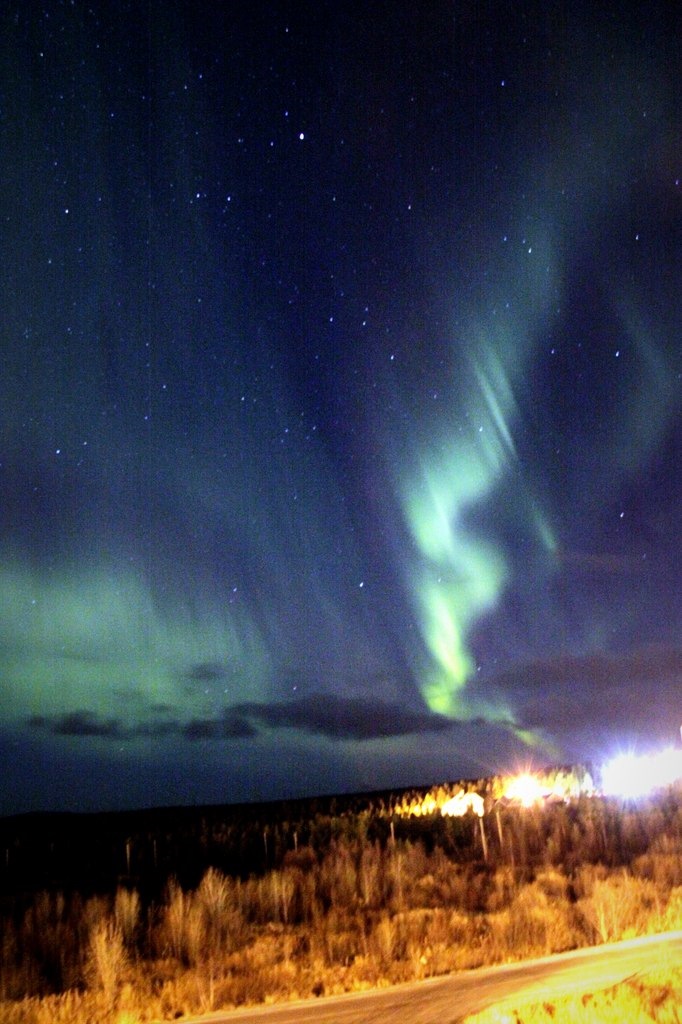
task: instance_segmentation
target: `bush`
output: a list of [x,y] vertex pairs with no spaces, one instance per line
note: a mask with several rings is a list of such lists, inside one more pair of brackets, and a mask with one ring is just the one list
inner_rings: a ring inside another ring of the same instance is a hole
[[112,1010],[116,1005],[119,991],[127,963],[127,958],[122,929],[112,920],[108,919],[100,922],[94,926],[90,936],[88,958],[86,968],[86,978],[91,989],[103,995],[105,1006]]

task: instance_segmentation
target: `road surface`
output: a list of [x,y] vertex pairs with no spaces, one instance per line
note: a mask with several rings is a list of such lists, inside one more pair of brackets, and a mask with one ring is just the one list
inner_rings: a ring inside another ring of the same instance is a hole
[[516,964],[479,969],[389,988],[235,1011],[214,1013],[185,1019],[185,1024],[334,1024],[455,1024],[469,1014],[512,998],[517,1003],[555,998],[572,993],[595,991],[623,981],[646,970],[680,963],[682,956],[682,931],[579,950]]

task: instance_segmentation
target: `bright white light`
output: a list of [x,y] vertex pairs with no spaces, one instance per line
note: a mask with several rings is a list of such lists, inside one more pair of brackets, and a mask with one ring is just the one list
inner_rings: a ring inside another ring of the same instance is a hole
[[469,810],[481,818],[484,813],[484,803],[483,799],[479,794],[471,792],[467,793],[460,791],[442,805],[441,810],[442,816],[463,817]]
[[525,773],[510,779],[504,790],[504,795],[507,799],[515,801],[526,807],[530,807],[539,802],[547,795],[547,791],[536,777],[528,773]]
[[619,755],[603,766],[601,771],[603,792],[607,795],[613,795],[633,799],[644,796],[657,789],[663,788],[682,778],[682,749],[670,747],[657,752],[645,755],[625,754]]

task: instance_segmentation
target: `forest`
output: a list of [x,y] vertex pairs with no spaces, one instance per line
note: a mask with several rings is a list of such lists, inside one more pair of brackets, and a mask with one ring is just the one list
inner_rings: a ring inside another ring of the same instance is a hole
[[[0,878],[0,1020],[9,1024],[134,1024],[262,1002],[317,996],[384,985],[682,927],[682,786],[669,787],[643,802],[630,803],[583,793],[564,798],[546,797],[528,806],[505,797],[499,780],[480,780],[419,791],[360,795],[237,807],[193,808],[88,816],[30,816],[0,821],[0,848],[5,853]],[[481,794],[486,812],[449,816],[442,809],[463,787]]]

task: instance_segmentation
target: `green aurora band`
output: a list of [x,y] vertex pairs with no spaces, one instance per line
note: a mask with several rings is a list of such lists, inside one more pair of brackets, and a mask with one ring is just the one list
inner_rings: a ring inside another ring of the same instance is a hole
[[[465,514],[486,498],[514,452],[507,418],[511,408],[511,388],[495,388],[491,378],[478,369],[481,403],[467,435],[443,447],[440,457],[423,466],[419,479],[405,491],[404,508],[409,529],[420,556],[421,567],[415,589],[423,640],[432,660],[432,666],[421,686],[424,699],[431,710],[442,715],[463,716],[468,712],[459,695],[476,669],[466,642],[467,631],[484,612],[494,607],[507,578],[507,571],[502,553],[489,541],[479,538],[465,522]],[[498,363],[495,368],[498,379],[508,384]]]
[[[447,420],[439,423],[439,443],[430,442],[428,455],[418,455],[416,471],[401,483],[403,514],[419,558],[417,570],[411,569],[411,585],[422,637],[432,664],[420,672],[422,696],[432,712],[465,719],[482,711],[469,704],[463,692],[476,667],[466,639],[470,630],[483,614],[494,609],[510,576],[505,557],[498,544],[479,535],[473,522],[476,510],[490,500],[494,490],[512,469],[520,470],[513,432],[520,415],[516,395],[521,389],[541,328],[551,320],[561,288],[551,214],[546,222],[534,217],[528,243],[524,238],[525,265],[504,246],[501,259],[492,260],[484,275],[488,283],[487,314],[469,312],[460,321],[458,333],[465,343],[452,349],[467,352],[467,362],[452,374]],[[542,549],[551,552],[556,545],[552,529],[528,487],[525,496]],[[512,717],[507,708],[485,708],[486,714],[509,723]]]
[[[423,699],[434,712],[464,718],[482,712],[471,705],[463,691],[476,669],[467,636],[480,617],[494,609],[511,574],[500,546],[476,533],[475,516],[493,497],[496,488],[513,469],[524,493],[518,497],[537,539],[538,549],[549,555],[549,572],[557,566],[560,544],[547,514],[520,466],[513,438],[520,416],[516,395],[522,395],[543,334],[561,314],[567,270],[584,241],[577,232],[588,222],[596,223],[614,199],[603,184],[627,152],[635,162],[646,158],[647,135],[636,106],[646,95],[652,111],[659,107],[656,91],[641,64],[608,74],[595,62],[591,75],[577,75],[570,103],[545,133],[543,146],[524,165],[508,170],[511,202],[506,218],[491,217],[483,196],[477,222],[482,229],[471,245],[480,262],[470,268],[472,279],[481,282],[478,297],[465,299],[465,313],[455,324],[453,352],[469,352],[469,369],[451,381],[448,417],[419,441],[411,472],[399,479],[398,494],[417,558],[408,568],[408,580],[430,666],[418,668]],[[604,275],[628,335],[637,343],[640,380],[633,394],[645,394],[649,417],[641,415],[643,400],[634,398],[638,408],[622,411],[608,454],[622,475],[632,464],[632,450],[651,449],[672,402],[665,360],[657,362],[658,347],[640,340],[647,334],[628,308],[627,297],[619,294],[605,259]],[[512,718],[507,708],[485,708],[485,713],[510,722]],[[652,386],[657,384],[667,398],[651,404]],[[644,422],[644,445],[631,426]],[[582,144],[576,144],[575,124],[581,125]]]
[[[171,706],[184,719],[218,713],[236,690],[240,697],[260,699],[271,671],[265,645],[253,622],[244,620],[238,608],[211,607],[206,598],[192,610],[180,601],[163,608],[139,578],[120,569],[62,570],[47,577],[14,558],[0,572],[0,670],[3,680],[0,713],[5,721],[80,711],[100,717],[113,717],[130,726],[158,713],[158,709]],[[191,674],[199,666],[226,666],[224,678],[216,678],[216,686],[202,686]]]

